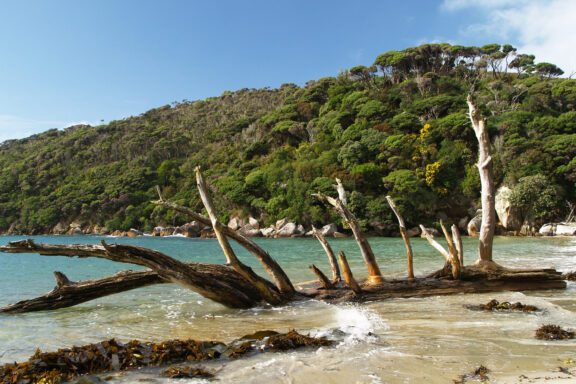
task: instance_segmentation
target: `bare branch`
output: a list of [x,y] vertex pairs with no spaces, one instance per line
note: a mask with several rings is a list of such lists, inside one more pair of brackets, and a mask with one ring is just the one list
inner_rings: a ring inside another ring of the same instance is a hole
[[339,268],[333,251],[329,243],[319,231],[313,226],[312,231],[313,235],[318,239],[321,244],[327,255],[331,265],[333,278],[333,282],[335,283],[341,280],[341,277]]
[[282,297],[276,289],[271,289],[267,281],[258,275],[248,266],[242,263],[236,256],[223,230],[223,226],[219,221],[217,217],[212,199],[209,194],[202,174],[198,166],[196,172],[197,183],[199,192],[204,205],[210,217],[212,226],[223,251],[227,259],[228,264],[232,266],[235,270],[250,282],[260,293],[267,302],[273,305],[280,305],[283,301]]

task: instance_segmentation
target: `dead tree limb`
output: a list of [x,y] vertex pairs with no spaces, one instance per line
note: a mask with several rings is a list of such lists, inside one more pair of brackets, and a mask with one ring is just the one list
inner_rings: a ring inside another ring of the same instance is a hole
[[335,283],[339,282],[341,279],[340,271],[333,251],[330,245],[323,235],[313,226],[312,231],[313,235],[318,239],[326,253],[328,257],[331,266],[333,279],[332,282]]
[[[423,225],[419,225],[422,231],[431,246],[441,253],[444,257],[446,262],[450,263],[452,270],[452,275],[455,279],[459,279],[461,274],[460,271],[460,264],[455,255],[446,250],[443,246],[436,241],[434,239]],[[451,239],[449,243],[451,243]]]
[[329,280],[323,272],[314,265],[310,265],[309,267],[317,277],[324,289],[334,289],[335,287],[333,283]]
[[440,224],[443,232],[449,249],[449,261],[451,265],[452,269],[452,275],[456,280],[460,279],[461,275],[461,269],[460,262],[457,249],[454,243],[450,234],[441,219]]
[[470,93],[467,98],[467,102],[469,109],[469,116],[479,145],[477,166],[479,171],[481,186],[482,222],[479,237],[479,257],[476,264],[487,268],[499,267],[492,260],[492,256],[493,240],[496,220],[495,201],[495,190],[493,174],[493,167],[490,147],[490,143],[485,120],[474,103]]
[[354,278],[351,270],[348,263],[345,255],[343,251],[339,251],[338,254],[340,263],[344,276],[345,281],[346,283],[356,295],[362,294],[362,290],[357,282]]
[[[360,249],[364,261],[367,267],[369,273],[368,280],[369,283],[377,284],[382,283],[385,281],[382,275],[370,245],[360,228],[360,226],[352,212],[348,208],[340,198],[333,198],[322,193],[318,193],[313,195],[322,202],[331,205],[335,210],[346,222],[352,231],[355,239]],[[339,195],[343,189],[341,182],[337,179],[338,185]]]
[[149,270],[141,271],[133,271],[129,270],[120,272],[103,278],[76,282],[71,281],[61,272],[54,272],[57,283],[56,287],[51,291],[41,296],[31,299],[23,300],[13,304],[6,306],[0,308],[0,313],[18,313],[48,310],[70,307],[78,304],[109,295],[155,284],[168,283],[155,272]]
[[[0,247],[0,251],[10,253],[36,253],[47,256],[63,256],[72,257],[77,256],[81,258],[92,257],[107,259],[113,261],[134,264],[150,268],[157,273],[159,277],[170,282],[179,284],[194,291],[207,298],[232,308],[247,308],[255,306],[262,302],[262,298],[256,290],[241,276],[227,267],[207,264],[211,271],[200,270],[197,264],[189,264],[181,262],[157,251],[129,245],[114,245],[106,244],[103,240],[102,245],[67,245],[37,244],[31,240],[22,240],[24,241],[11,242],[6,246]],[[231,280],[229,272],[234,272],[236,278]],[[229,271],[224,273],[222,268]]]
[[271,289],[267,281],[255,273],[251,268],[240,261],[236,256],[227,238],[222,229],[223,225],[219,220],[211,197],[206,186],[205,181],[201,172],[200,167],[196,167],[196,176],[198,189],[203,203],[208,213],[218,241],[227,259],[227,263],[231,266],[257,289],[261,295],[269,304],[276,305],[282,304],[283,300],[279,292],[275,289]]
[[408,276],[409,280],[414,280],[413,259],[413,253],[409,238],[408,237],[406,232],[406,228],[404,220],[402,216],[395,205],[394,201],[392,200],[391,196],[385,196],[391,208],[395,214],[398,220],[399,224],[400,232],[406,247],[407,253],[407,260]]
[[458,228],[454,223],[451,227],[452,234],[454,241],[459,261],[461,267],[465,266],[464,265],[464,254],[462,240]]
[[[281,293],[288,297],[294,294],[295,290],[293,285],[283,269],[279,265],[271,256],[251,239],[226,226],[222,226],[220,229],[223,234],[232,239],[249,251],[263,266],[268,273],[273,279],[276,286]],[[151,202],[153,203],[181,213],[201,223],[206,226],[211,226],[212,224],[210,219],[193,211],[192,209],[165,200],[158,188],[159,200]]]

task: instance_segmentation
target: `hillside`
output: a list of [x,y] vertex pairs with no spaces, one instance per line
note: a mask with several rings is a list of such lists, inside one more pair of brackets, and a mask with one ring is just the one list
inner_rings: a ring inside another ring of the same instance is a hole
[[439,216],[455,221],[472,213],[478,205],[479,183],[476,167],[476,139],[467,119],[466,95],[472,87],[479,105],[483,105],[492,138],[497,185],[509,185],[515,193],[514,204],[530,219],[539,222],[565,217],[567,201],[576,201],[576,80],[557,78],[563,72],[551,63],[535,63],[533,55],[519,54],[510,46],[463,47],[446,44],[429,44],[379,55],[372,66],[357,66],[338,75],[308,82],[303,88],[289,83],[278,89],[245,89],[200,101],[182,101],[102,126],[77,126],[61,130],[52,130],[20,140],[10,140],[0,145],[0,233],[48,233],[58,224],[65,227],[73,222],[116,229],[138,228],[147,231],[158,225],[179,225],[187,219],[148,202],[156,198],[155,185],[160,185],[167,199],[201,210],[193,172],[194,167],[201,164],[215,193],[223,219],[251,215],[268,224],[284,217],[305,225],[341,222],[309,195],[317,191],[333,194],[333,177],[340,177],[350,194],[350,205],[366,229],[387,235],[395,230],[394,218],[384,198],[388,193],[395,198],[409,225],[435,222]]

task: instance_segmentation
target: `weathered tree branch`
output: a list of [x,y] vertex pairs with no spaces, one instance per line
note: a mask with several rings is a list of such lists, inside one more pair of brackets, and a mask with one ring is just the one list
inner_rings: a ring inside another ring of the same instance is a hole
[[344,278],[346,283],[356,295],[362,294],[362,290],[357,282],[354,278],[351,270],[348,263],[344,252],[339,250],[338,254],[340,263],[344,276]]
[[406,232],[406,228],[404,220],[402,216],[395,205],[394,201],[392,200],[391,196],[386,196],[387,201],[395,214],[398,220],[399,224],[400,232],[406,247],[407,253],[407,260],[408,276],[409,280],[414,280],[413,259],[413,253],[409,238],[408,237]]
[[273,305],[280,305],[284,300],[276,289],[271,289],[267,281],[258,275],[248,266],[242,263],[236,256],[227,238],[222,229],[223,226],[218,219],[212,199],[208,191],[202,174],[199,166],[196,169],[196,176],[198,188],[202,201],[209,215],[213,227],[219,243],[227,259],[228,264],[230,265],[259,291],[262,297],[269,303]]
[[[274,259],[264,250],[251,239],[242,235],[236,231],[226,226],[222,226],[220,229],[223,234],[232,239],[249,251],[252,255],[256,257],[273,279],[276,286],[280,292],[289,297],[295,293],[294,286],[284,271]],[[191,219],[199,222],[206,226],[211,226],[212,224],[210,219],[193,211],[192,209],[165,200],[159,190],[159,200],[151,202],[154,204],[162,206],[166,208],[174,210],[190,217]]]
[[[353,233],[355,239],[359,247],[364,261],[367,267],[369,274],[368,279],[369,283],[379,284],[385,281],[382,275],[373,252],[368,241],[362,232],[358,223],[354,215],[343,202],[339,197],[335,199],[320,192],[313,195],[322,202],[331,205],[335,210],[346,222],[350,227]],[[341,183],[338,184],[338,189],[343,190]]]
[[317,277],[319,281],[324,288],[325,289],[334,289],[335,287],[333,283],[329,280],[323,272],[314,265],[313,264],[309,266],[309,267]]
[[481,113],[473,102],[472,95],[468,94],[467,101],[469,109],[469,115],[479,146],[479,150],[478,167],[480,176],[481,186],[482,222],[479,237],[479,260],[475,263],[489,267],[493,267],[492,254],[493,240],[496,220],[495,203],[495,190],[490,149],[490,142],[486,126],[486,120],[482,118]]
[[463,247],[462,240],[458,228],[454,223],[451,228],[452,233],[456,249],[457,252],[460,265],[462,267],[464,266],[464,262]]
[[335,283],[339,282],[341,279],[340,271],[333,251],[329,243],[319,231],[313,226],[312,231],[313,235],[318,239],[326,253],[328,257],[331,266],[333,279],[332,282]]
[[[460,268],[460,263],[455,254],[446,250],[445,248],[436,241],[434,239],[423,225],[419,225],[422,231],[431,246],[441,253],[445,257],[446,262],[450,264],[452,272],[452,276],[457,280],[461,277]],[[449,247],[451,243],[452,243],[449,239]],[[455,249],[452,245],[450,249]],[[443,228],[445,232],[444,233],[446,234],[445,228]]]
[[129,263],[148,267],[157,273],[160,278],[186,287],[214,301],[233,308],[247,308],[255,306],[262,301],[262,297],[258,294],[246,280],[241,277],[233,279],[229,278],[230,272],[223,272],[222,268],[232,272],[228,267],[211,265],[212,272],[201,271],[197,264],[187,264],[172,258],[160,252],[140,247],[125,245],[108,245],[103,240],[102,245],[68,245],[36,244],[32,239],[15,242],[11,242],[6,246],[0,247],[0,251],[11,253],[36,253],[47,256],[63,256],[72,257],[77,256],[82,258],[93,257],[107,259],[112,261]]
[[155,284],[168,283],[155,272],[149,270],[141,271],[133,271],[129,270],[120,272],[103,278],[76,282],[70,281],[63,273],[56,271],[54,274],[58,285],[51,291],[41,296],[31,299],[23,300],[13,304],[6,306],[0,308],[0,313],[18,313],[48,310],[70,307],[78,304],[109,295]]
[[455,280],[459,280],[461,276],[461,272],[460,261],[458,256],[458,252],[455,246],[450,234],[441,219],[440,224],[443,232],[449,249],[449,261],[451,265],[452,269],[452,274]]

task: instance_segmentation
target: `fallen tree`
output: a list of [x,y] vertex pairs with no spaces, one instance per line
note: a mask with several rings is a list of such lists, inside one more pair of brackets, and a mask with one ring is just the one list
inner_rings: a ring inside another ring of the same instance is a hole
[[[494,192],[490,146],[485,123],[470,96],[468,102],[472,124],[479,142],[479,158],[478,165],[482,188],[482,223],[479,242],[479,259],[472,265],[464,266],[461,241],[457,228],[453,225],[451,235],[442,222],[441,226],[448,246],[448,251],[429,235],[423,226],[423,232],[430,244],[445,257],[445,265],[440,270],[423,277],[414,278],[412,250],[401,213],[397,210],[391,198],[387,199],[398,220],[407,251],[408,278],[390,281],[383,277],[375,256],[355,217],[347,206],[346,192],[338,178],[336,188],[338,194],[336,198],[319,193],[314,196],[334,209],[344,220],[351,229],[368,271],[368,278],[364,281],[355,281],[343,251],[337,254],[344,277],[342,282],[334,253],[324,238],[315,233],[328,256],[332,270],[332,281],[316,266],[310,266],[319,279],[318,283],[303,285],[296,289],[284,270],[270,255],[251,239],[224,225],[219,221],[209,190],[200,169],[196,167],[196,179],[201,198],[209,217],[201,215],[188,208],[165,200],[158,188],[159,200],[152,203],[180,212],[205,225],[212,226],[227,260],[227,265],[184,263],[160,252],[136,246],[109,244],[103,241],[101,245],[60,245],[38,244],[31,240],[12,242],[0,249],[8,253],[36,253],[47,256],[93,257],[134,264],[149,268],[145,271],[126,271],[104,278],[73,283],[63,274],[56,272],[57,286],[45,295],[0,308],[0,312],[9,313],[56,309],[71,306],[99,297],[152,284],[175,283],[190,289],[209,299],[232,308],[248,308],[264,304],[281,305],[291,301],[307,298],[314,298],[332,301],[358,301],[379,300],[394,297],[406,297],[512,290],[561,289],[567,286],[560,273],[552,269],[516,270],[503,268],[492,260],[492,247],[495,221]],[[227,240],[232,239],[245,248],[260,262],[273,281],[265,279],[239,260]]]

